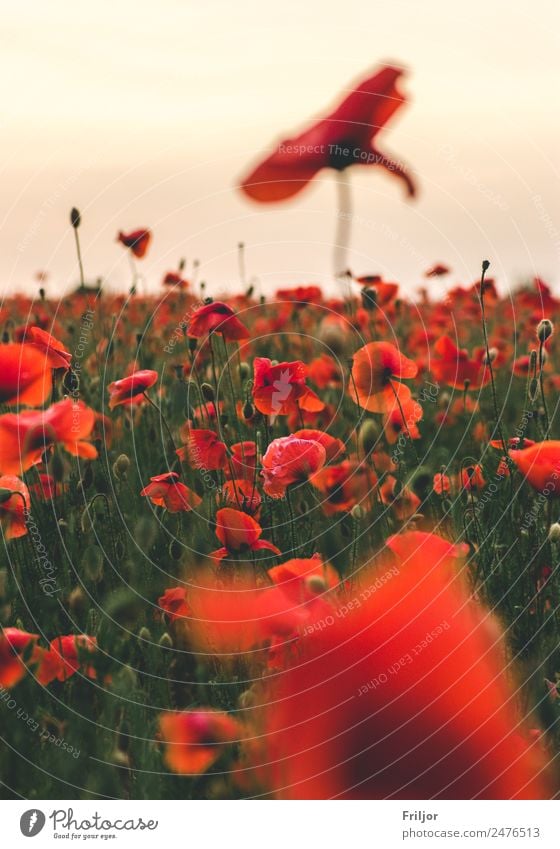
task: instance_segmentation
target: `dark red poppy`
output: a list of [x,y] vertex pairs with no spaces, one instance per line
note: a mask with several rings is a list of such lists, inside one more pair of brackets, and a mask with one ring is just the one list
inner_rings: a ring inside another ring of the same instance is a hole
[[158,606],[165,614],[171,623],[190,616],[191,612],[187,602],[187,592],[185,587],[179,587],[167,588],[163,594],[158,600]]
[[469,389],[477,389],[485,385],[490,379],[490,372],[485,363],[486,351],[482,348],[476,349],[471,358],[466,349],[458,349],[451,339],[447,336],[443,336],[435,342],[434,350],[435,356],[430,362],[430,370],[437,380],[455,388],[464,389],[466,381]]
[[1,475],[0,480],[0,490],[11,491],[14,495],[0,501],[0,526],[6,540],[25,536],[28,532],[26,522],[26,510],[30,510],[30,498],[29,491],[25,483],[14,475]]
[[22,679],[26,672],[26,667],[20,656],[30,644],[38,639],[37,635],[28,633],[13,627],[0,628],[0,687],[11,688]]
[[96,675],[94,667],[90,664],[90,660],[97,648],[97,642],[95,638],[81,634],[60,636],[51,641],[49,651],[52,661],[59,665],[55,677],[60,681],[64,681],[71,677],[79,670],[88,677],[95,679]]
[[151,230],[142,228],[126,234],[120,230],[117,240],[126,247],[130,249],[136,258],[140,259],[144,257],[147,251],[152,238]]
[[176,453],[183,461],[188,459],[193,468],[208,470],[222,469],[226,463],[227,451],[226,446],[214,431],[206,429],[189,428],[182,431],[182,438],[186,439],[186,446],[178,449]]
[[162,281],[162,285],[172,288],[175,288],[183,290],[187,289],[190,285],[188,280],[184,279],[179,273],[175,272],[167,272]]
[[363,408],[373,412],[388,412],[411,397],[410,389],[399,380],[416,377],[418,369],[416,363],[406,357],[391,343],[375,341],[366,345],[353,354],[352,379],[349,385],[349,392],[354,401]]
[[193,312],[188,322],[187,335],[192,338],[202,338],[211,333],[218,333],[227,341],[236,341],[249,338],[249,332],[235,314],[231,307],[221,301],[214,301],[200,307]]
[[70,352],[65,348],[63,344],[50,334],[41,328],[36,326],[32,326],[26,329],[25,342],[29,345],[45,355],[52,368],[63,368],[67,369],[71,366],[72,356]]
[[238,741],[242,735],[242,727],[234,718],[227,714],[210,708],[201,708],[193,711],[167,712],[161,715],[159,725],[160,733],[165,745],[165,763],[171,771],[185,775],[195,775],[205,772],[218,760],[226,745]]
[[432,277],[438,277],[443,276],[449,274],[451,269],[446,265],[441,263],[437,263],[429,268],[425,273],[425,277],[429,278]]
[[260,539],[262,528],[252,517],[237,509],[226,507],[217,511],[216,518],[216,535],[224,547],[212,552],[210,556],[218,560],[241,553],[267,550],[279,554],[279,549],[270,542]]
[[354,89],[335,110],[296,137],[286,139],[279,143],[274,151],[240,182],[242,191],[255,201],[274,202],[288,199],[300,192],[323,167],[341,171],[352,165],[378,165],[404,181],[408,195],[415,195],[415,185],[405,166],[380,151],[376,145],[377,135],[395,113],[405,102],[405,96],[397,89],[397,83],[404,71],[400,68],[386,66]]

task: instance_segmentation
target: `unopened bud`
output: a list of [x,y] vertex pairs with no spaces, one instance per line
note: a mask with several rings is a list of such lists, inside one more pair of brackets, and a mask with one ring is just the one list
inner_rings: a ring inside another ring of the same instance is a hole
[[494,347],[489,348],[487,354],[485,354],[483,361],[485,365],[489,364],[494,362],[498,355],[498,349]]
[[305,583],[308,589],[312,594],[317,595],[325,592],[327,588],[326,584],[322,577],[318,575],[312,575],[306,579]]
[[173,648],[173,641],[168,632],[164,632],[158,641],[158,645],[163,648]]
[[75,207],[71,209],[70,216],[71,225],[75,229],[79,228],[81,222],[81,218],[80,211]]
[[126,454],[122,453],[117,458],[113,466],[113,473],[115,477],[119,480],[125,480],[130,467],[130,459]]
[[539,388],[539,381],[535,378],[531,378],[528,390],[529,398],[533,401],[535,400],[538,394]]
[[539,322],[537,329],[537,337],[542,344],[553,334],[553,326],[552,322],[548,319],[544,319]]
[[362,446],[364,453],[368,454],[372,452],[376,446],[380,433],[378,424],[372,419],[366,419],[360,427],[359,434],[359,440]]
[[209,402],[213,402],[215,398],[215,394],[214,389],[209,383],[202,383],[200,388],[203,396],[205,400]]
[[152,635],[149,629],[145,626],[142,626],[138,632],[138,639],[140,643],[152,643]]
[[14,491],[4,487],[0,487],[0,504],[4,504],[11,498],[14,493]]
[[482,271],[484,274],[488,270],[490,266],[490,262],[488,260],[484,260],[482,263]]
[[255,412],[255,408],[253,406],[251,402],[247,401],[243,407],[243,416],[246,420],[250,420],[253,416]]
[[548,536],[548,539],[552,542],[560,542],[560,523],[555,522],[550,525]]
[[247,380],[250,375],[250,368],[247,362],[241,362],[238,368],[239,376],[242,381]]
[[351,515],[354,520],[358,521],[362,520],[365,514],[363,508],[359,504],[355,504],[351,511]]

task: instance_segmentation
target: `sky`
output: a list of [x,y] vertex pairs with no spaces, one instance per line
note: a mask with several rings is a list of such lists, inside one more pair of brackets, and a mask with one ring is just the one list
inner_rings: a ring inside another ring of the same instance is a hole
[[75,285],[79,276],[68,212],[73,205],[82,210],[81,238],[87,279],[103,277],[108,287],[127,289],[132,275],[123,247],[116,243],[116,232],[146,226],[153,229],[154,241],[140,268],[147,289],[157,292],[163,275],[185,257],[188,277],[195,259],[211,294],[239,288],[237,244],[244,241],[247,276],[263,294],[294,284],[332,285],[332,253],[337,203],[333,175],[325,170],[300,196],[284,204],[260,205],[243,198],[235,183],[277,139],[296,133],[334,104],[339,96],[386,61],[407,67],[403,88],[410,100],[380,137],[378,145],[409,165],[421,188],[417,201],[407,201],[400,184],[377,168],[353,167],[351,177],[355,213],[348,265],[355,274],[379,273],[413,293],[423,282],[423,272],[436,261],[448,264],[453,273],[437,287],[473,282],[485,257],[503,292],[538,274],[560,291],[560,185],[558,164],[560,57],[560,8],[555,0],[539,0],[531,4],[478,0],[457,4],[435,0],[344,0],[286,0],[274,4],[256,0],[175,0],[80,3],[0,0],[3,49],[0,53],[0,292],[35,291],[37,271],[48,272],[46,291],[57,296]]

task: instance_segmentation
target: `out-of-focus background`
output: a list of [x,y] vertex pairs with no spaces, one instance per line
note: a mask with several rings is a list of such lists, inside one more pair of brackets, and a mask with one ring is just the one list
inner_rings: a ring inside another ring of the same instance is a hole
[[148,226],[155,240],[140,268],[153,290],[180,258],[198,259],[210,292],[237,285],[237,242],[246,242],[248,275],[258,277],[264,292],[285,285],[316,282],[330,285],[336,187],[327,171],[297,199],[281,205],[261,206],[245,200],[235,188],[236,180],[269,144],[298,130],[332,104],[344,90],[386,60],[407,66],[410,72],[403,85],[411,101],[379,139],[380,146],[411,165],[421,187],[417,202],[406,202],[400,185],[375,168],[352,168],[356,215],[349,264],[354,273],[379,273],[412,291],[422,283],[422,273],[432,262],[443,261],[454,269],[446,285],[472,281],[486,256],[503,290],[537,273],[560,288],[560,186],[557,155],[560,118],[556,105],[560,65],[560,9],[554,0],[522,5],[500,0],[472,0],[467,4],[409,0],[366,3],[361,0],[285,0],[280,4],[232,0],[89,3],[0,2],[3,49],[0,53],[1,104],[0,115],[0,292],[37,289],[36,271],[48,272],[47,291],[60,294],[77,282],[77,266],[67,212],[74,204],[82,210],[84,260],[88,278],[104,277],[112,288],[129,286],[130,271],[124,249],[114,241],[117,230]]

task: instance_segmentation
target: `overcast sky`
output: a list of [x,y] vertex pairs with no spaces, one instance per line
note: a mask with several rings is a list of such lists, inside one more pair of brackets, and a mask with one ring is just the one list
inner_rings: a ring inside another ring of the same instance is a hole
[[356,216],[349,263],[354,273],[381,273],[413,290],[428,265],[439,260],[454,268],[447,285],[474,280],[482,258],[488,258],[503,289],[537,273],[560,287],[559,128],[560,8],[555,0],[516,5],[509,0],[474,0],[461,4],[432,0],[344,0],[287,0],[272,5],[259,0],[179,0],[99,2],[0,2],[2,106],[0,113],[0,286],[3,293],[34,285],[35,271],[48,271],[50,292],[60,293],[76,281],[77,270],[67,212],[73,204],[83,211],[82,235],[87,276],[104,276],[114,288],[130,284],[130,271],[122,248],[114,242],[117,230],[150,226],[155,241],[141,268],[153,289],[181,257],[199,258],[211,293],[238,284],[236,243],[246,241],[248,275],[258,277],[265,292],[292,283],[329,282],[335,214],[335,185],[326,170],[301,196],[283,205],[259,206],[242,198],[234,182],[267,145],[304,127],[311,118],[332,105],[342,91],[388,60],[410,69],[403,85],[410,99],[378,144],[412,166],[421,188],[417,202],[405,201],[401,185],[375,168],[352,168]]

